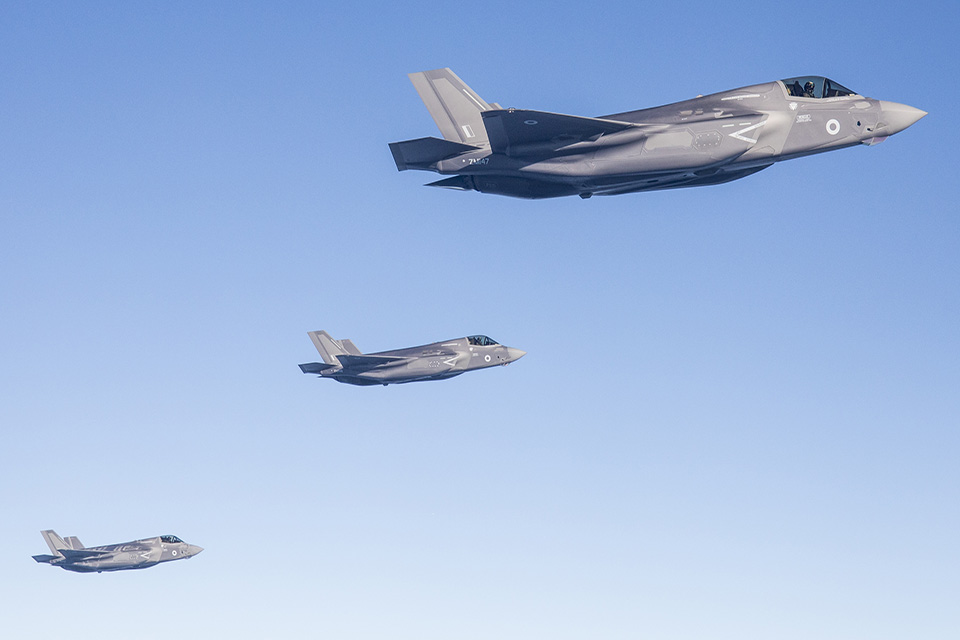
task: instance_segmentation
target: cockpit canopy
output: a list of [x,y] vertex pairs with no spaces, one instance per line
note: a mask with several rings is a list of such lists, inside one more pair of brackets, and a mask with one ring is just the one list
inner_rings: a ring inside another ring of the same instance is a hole
[[468,336],[467,338],[469,345],[484,346],[489,346],[498,345],[499,343],[486,336],[482,335],[477,335],[473,336]]
[[183,543],[183,541],[177,537],[172,535],[164,535],[160,537],[161,542],[168,543]]
[[858,94],[827,78],[820,76],[803,76],[782,80],[789,95],[793,97],[820,98],[827,98],[854,95]]

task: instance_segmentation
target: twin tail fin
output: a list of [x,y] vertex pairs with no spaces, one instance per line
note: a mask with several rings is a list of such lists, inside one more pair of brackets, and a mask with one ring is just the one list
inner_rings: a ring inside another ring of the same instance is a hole
[[398,170],[417,169],[434,170],[437,162],[465,153],[489,149],[490,143],[482,114],[488,111],[501,109],[498,104],[486,102],[468,86],[448,67],[408,74],[410,79],[441,132],[443,139],[428,137],[389,144]]

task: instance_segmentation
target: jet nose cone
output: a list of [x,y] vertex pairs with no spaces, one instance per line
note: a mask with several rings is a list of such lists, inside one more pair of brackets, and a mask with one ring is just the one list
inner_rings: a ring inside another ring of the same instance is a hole
[[921,110],[910,106],[898,103],[885,101],[879,101],[881,109],[880,120],[878,127],[884,135],[891,135],[907,128],[925,116],[927,112]]
[[194,556],[198,554],[204,550],[202,547],[194,545],[188,545],[188,554],[190,557]]
[[526,352],[522,350],[509,347],[507,347],[507,350],[509,358],[508,362],[512,362],[517,360],[526,355]]

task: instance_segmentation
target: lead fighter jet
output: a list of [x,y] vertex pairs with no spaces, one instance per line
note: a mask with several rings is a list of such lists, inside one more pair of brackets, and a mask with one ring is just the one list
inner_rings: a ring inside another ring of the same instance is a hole
[[159,563],[193,557],[204,550],[200,547],[186,543],[176,536],[166,535],[123,543],[87,548],[74,536],[63,539],[54,530],[45,530],[40,532],[47,543],[52,555],[41,555],[31,556],[39,563],[47,563],[70,571],[87,573],[148,568]]
[[315,331],[307,333],[325,362],[299,364],[302,373],[315,374],[344,383],[356,385],[382,385],[451,378],[467,371],[508,364],[525,355],[525,351],[501,345],[486,336],[478,335],[444,341],[421,346],[369,354],[362,354],[349,339],[335,340],[325,331]]
[[448,68],[410,74],[410,78],[444,137],[428,137],[389,144],[398,170],[430,170],[450,177],[427,185],[525,198],[606,195],[724,183],[751,175],[780,161],[861,144],[873,145],[917,122],[926,112],[906,105],[864,97],[822,76],[803,76],[740,88],[663,106],[593,118],[513,108],[507,109],[484,101]]

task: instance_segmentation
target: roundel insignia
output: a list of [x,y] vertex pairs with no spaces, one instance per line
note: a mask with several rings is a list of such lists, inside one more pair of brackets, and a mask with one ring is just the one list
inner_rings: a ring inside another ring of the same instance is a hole
[[828,134],[833,135],[837,135],[840,130],[840,124],[838,120],[834,119],[830,119],[826,124],[826,130]]
[[524,121],[524,124],[529,125],[537,125],[539,121],[530,119]]

